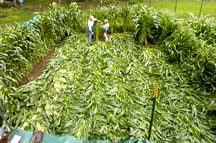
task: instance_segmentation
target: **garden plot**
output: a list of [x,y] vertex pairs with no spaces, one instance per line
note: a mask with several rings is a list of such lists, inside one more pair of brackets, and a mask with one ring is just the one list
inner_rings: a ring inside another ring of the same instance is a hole
[[[114,6],[103,8],[97,8],[89,11],[97,18],[102,20],[106,18],[110,19],[110,33],[112,37],[108,43],[101,42],[103,35],[100,23],[95,24],[95,43],[91,46],[87,41],[87,27],[87,18],[90,14],[80,11],[76,3],[72,3],[69,8],[62,7],[56,4],[52,5],[46,13],[41,13],[37,22],[31,24],[31,28],[19,25],[14,28],[10,28],[1,35],[0,56],[1,61],[0,68],[0,100],[1,108],[9,122],[14,127],[33,131],[40,130],[58,135],[72,135],[84,140],[89,139],[105,139],[114,140],[139,137],[142,139],[147,138],[153,95],[154,84],[159,84],[159,96],[157,103],[152,136],[151,140],[157,142],[214,142],[216,137],[215,99],[216,71],[215,61],[216,53],[215,46],[216,30],[215,19],[201,18],[192,17],[184,21],[179,20],[169,13],[155,10],[144,5],[139,5],[118,7]],[[25,85],[18,88],[15,86],[32,67],[48,50],[54,48],[55,53],[42,75]],[[68,39],[59,46],[55,46],[67,35]]]
[[152,102],[154,84],[159,83],[159,98],[157,104],[152,136],[152,140],[156,142],[171,142],[179,140],[189,142],[198,141],[203,141],[210,142],[214,140],[214,136],[206,121],[206,112],[204,108],[208,102],[198,95],[203,94],[197,91],[187,83],[186,73],[181,72],[176,65],[168,64],[159,49],[155,48],[144,48],[135,44],[135,40],[131,34],[126,33],[124,34],[114,34],[108,43],[99,42],[90,46],[83,34],[73,35],[60,46],[56,49],[56,53],[41,76],[27,84],[17,89],[15,93],[8,98],[8,102],[12,105],[8,111],[9,118],[9,122],[19,128],[23,128],[27,130],[40,130],[59,135],[72,135],[84,140],[91,139],[107,139],[114,140],[139,137],[143,139],[147,138]]

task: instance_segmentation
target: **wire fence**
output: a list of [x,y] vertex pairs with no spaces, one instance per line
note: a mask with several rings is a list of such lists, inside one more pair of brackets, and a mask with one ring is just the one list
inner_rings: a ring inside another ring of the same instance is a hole
[[[209,15],[213,17],[216,17],[216,0],[102,0],[103,2],[103,4],[120,4],[123,2],[125,2],[131,4],[144,3],[149,6],[153,7],[157,9],[167,9],[172,12],[176,13],[177,16],[182,17],[187,17],[188,15],[188,13],[192,13],[196,16],[207,15]],[[93,1],[99,3],[100,0],[69,0],[72,1],[78,1],[76,2],[83,1]]]
[[124,0],[125,2],[134,3],[132,4],[139,3],[145,3],[145,4],[156,8],[157,9],[167,9],[170,11],[175,12],[178,16],[183,17],[185,17],[189,14],[187,13],[192,13],[197,16],[205,15],[209,15],[215,17],[216,17],[216,0]]

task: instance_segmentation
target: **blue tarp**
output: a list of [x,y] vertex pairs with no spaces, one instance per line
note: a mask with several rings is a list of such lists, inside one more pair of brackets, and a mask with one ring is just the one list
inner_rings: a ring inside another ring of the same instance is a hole
[[34,28],[36,23],[39,22],[39,16],[37,15],[35,16],[31,19],[28,21],[23,23],[23,26],[30,28]]
[[[45,132],[42,141],[42,143],[111,143],[111,141],[105,140],[97,140],[83,141],[76,138],[72,136],[59,136],[51,134],[46,133]],[[21,141],[20,139],[19,143],[29,143],[30,140],[32,136],[33,132],[29,131],[22,130],[18,129],[13,129],[9,138],[8,137],[8,142],[11,142],[15,135],[17,135],[21,137]],[[115,143],[151,143],[147,140],[143,141],[141,141],[137,138],[138,139],[132,139],[116,141]]]

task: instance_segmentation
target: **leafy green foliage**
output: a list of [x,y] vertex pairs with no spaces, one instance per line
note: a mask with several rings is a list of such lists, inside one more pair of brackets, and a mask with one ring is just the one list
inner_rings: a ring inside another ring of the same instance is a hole
[[44,12],[41,16],[40,19],[40,24],[43,37],[45,42],[46,42],[47,46],[51,46],[53,45],[62,38],[68,35],[73,31],[82,31],[83,28],[81,24],[81,16],[82,18],[79,8],[78,10],[78,5],[75,3],[71,3],[70,7],[68,8],[66,8],[56,4],[54,4],[50,7],[48,12]]
[[8,106],[9,120],[15,127],[22,127],[28,130],[39,130],[60,135],[72,135],[84,140],[91,139],[105,139],[116,140],[130,138],[147,138],[151,110],[154,85],[157,83],[160,85],[159,98],[157,104],[152,137],[152,141],[173,142],[179,141],[192,142],[213,142],[215,135],[208,126],[206,108],[210,107],[208,101],[204,100],[201,92],[188,85],[186,75],[188,75],[172,65],[167,63],[159,49],[154,48],[150,49],[142,48],[136,45],[133,36],[125,36],[129,33],[125,35],[119,36],[120,35],[113,36],[109,43],[105,44],[99,43],[95,45],[89,46],[83,35],[73,36],[57,49],[55,55],[51,60],[47,68],[40,77],[24,86],[17,89],[14,93],[9,96],[5,96],[5,106]]
[[[101,21],[101,23],[96,23],[94,30],[96,34],[96,36],[95,36],[98,41],[99,37],[101,40],[103,37],[103,30],[101,27],[103,23],[104,20],[107,19],[109,20],[110,27],[109,29],[109,33],[123,32],[128,31],[132,31],[133,27],[133,23],[129,22],[131,21],[130,9],[129,6],[126,5],[122,7],[117,6],[113,6],[100,8],[91,9],[90,12],[92,15]],[[87,17],[91,16],[89,14],[85,16]],[[87,23],[87,22],[88,21],[84,22]]]
[[215,56],[216,54],[214,45],[215,45],[214,41],[211,41],[213,45],[208,45],[209,42],[210,44],[210,39],[212,38],[206,38],[206,36],[205,32],[199,36],[197,36],[197,34],[196,30],[189,28],[191,27],[186,26],[182,26],[171,35],[164,40],[160,46],[163,51],[168,55],[168,60],[171,62],[178,62],[183,70],[189,73],[191,77],[191,82],[197,84],[202,87],[208,91],[215,91],[216,82],[216,61]]
[[8,3],[0,3],[0,8],[5,8],[12,7],[12,5]]
[[[60,135],[72,135],[84,140],[91,139],[105,139],[116,140],[124,138],[135,138],[139,137],[143,139],[147,137],[151,110],[151,102],[154,86],[157,82],[160,88],[153,129],[152,141],[159,142],[214,142],[216,137],[214,130],[215,126],[215,104],[216,58],[215,41],[210,38],[215,36],[215,32],[210,30],[215,24],[208,25],[209,20],[204,18],[200,21],[196,20],[182,23],[165,12],[160,12],[142,5],[138,5],[131,8],[127,6],[123,7],[98,8],[91,11],[95,17],[101,20],[108,18],[110,22],[112,37],[108,43],[99,42],[102,32],[101,25],[97,22],[95,29],[97,43],[90,46],[84,34],[75,33],[59,47],[56,48],[56,53],[41,76],[27,84],[18,88],[11,87],[11,92],[6,88],[5,83],[9,85],[21,77],[38,57],[45,50],[43,46],[49,47],[66,35],[73,33],[87,30],[87,20],[90,14],[80,12],[75,4],[71,4],[70,10],[53,4],[48,13],[43,13],[35,29],[21,27],[2,35],[0,58],[6,60],[1,65],[1,69],[5,74],[0,75],[1,80],[0,101],[4,106],[10,123],[15,127],[22,127],[28,130],[39,130]],[[135,39],[132,33],[114,34],[112,32],[122,32],[129,31],[135,32]],[[152,48],[144,48],[147,43],[159,45]],[[8,55],[13,58],[6,58]]]
[[191,16],[191,17],[185,24],[189,25],[194,31],[194,32],[198,38],[199,38],[206,41],[209,45],[213,44],[215,47],[216,41],[216,20],[213,18],[208,18],[207,16],[198,18],[192,15]]
[[39,21],[31,24],[34,26],[29,27],[18,25],[13,28],[9,28],[8,30],[1,34],[0,56],[1,61],[0,62],[0,83],[3,85],[13,85],[19,82],[20,79],[31,69],[33,64],[43,56],[47,50],[49,48],[62,38],[70,34],[70,32],[81,29],[82,30],[80,19],[81,15],[76,3],[72,3],[69,8],[69,10],[63,7],[54,4],[50,7],[50,11],[46,13],[42,13],[39,17]]
[[41,37],[38,30],[36,29],[28,29],[28,28],[17,25],[16,27],[8,29],[8,31],[2,34],[1,37],[2,39],[0,47],[0,56],[1,60],[0,63],[0,75],[1,83],[3,84],[10,85],[18,82],[22,77],[25,74],[32,68],[32,64],[36,62],[45,52],[46,50],[46,46],[44,46],[44,42],[41,39]]
[[210,46],[206,46],[201,48],[194,54],[196,54],[196,58],[193,59],[193,65],[195,65],[195,68],[196,72],[193,76],[196,82],[197,81],[198,81],[200,85],[204,86],[204,88],[208,91],[215,91],[216,83],[216,47]]
[[146,7],[148,6],[139,5],[137,6],[135,6],[133,10],[134,10],[133,14],[133,20],[135,24],[135,37],[138,42],[142,45],[147,45],[147,41],[148,42],[152,44],[160,44],[164,39],[170,35],[177,29],[177,25],[178,25],[177,21],[174,17],[169,14],[171,13],[163,12],[159,12],[152,8]]
[[167,54],[167,61],[172,62],[179,63],[183,70],[191,75],[191,82],[200,85],[205,89],[209,91],[214,91],[216,84],[215,85],[216,78],[215,74],[216,70],[215,51],[215,46],[216,28],[214,19],[210,19],[203,17],[200,19],[193,17],[184,23],[180,22],[175,18],[168,13],[164,12],[159,12],[152,8],[146,6],[140,5],[134,6],[133,19],[135,26],[135,37],[138,42],[142,45],[155,44],[159,45],[162,50]]
[[199,43],[195,43],[197,42],[197,39],[195,35],[191,29],[185,26],[186,27],[182,27],[174,32],[169,36],[164,39],[164,40],[160,45],[161,49],[168,55],[168,61],[171,62],[183,62],[188,61],[194,58],[193,52],[194,53],[199,47]]

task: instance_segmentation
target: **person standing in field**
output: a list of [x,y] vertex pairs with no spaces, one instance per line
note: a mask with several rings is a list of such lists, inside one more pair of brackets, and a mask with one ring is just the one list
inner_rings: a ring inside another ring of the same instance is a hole
[[109,27],[109,23],[108,19],[105,19],[104,21],[105,25],[103,26],[104,32],[105,41],[107,42],[108,40],[108,35],[107,35]]
[[91,15],[88,21],[88,28],[89,40],[90,44],[91,43],[93,35],[94,35],[93,30],[94,23],[95,21],[100,22],[100,21],[95,18],[93,18],[95,17]]

